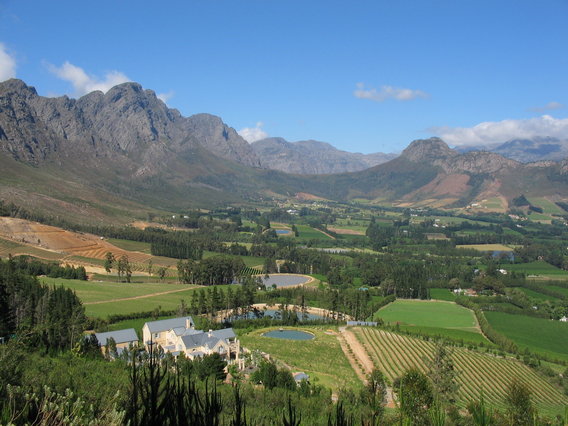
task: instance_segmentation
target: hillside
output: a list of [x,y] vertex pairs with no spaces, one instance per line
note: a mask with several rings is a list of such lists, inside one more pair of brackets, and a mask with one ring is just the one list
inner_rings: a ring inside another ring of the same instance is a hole
[[[65,217],[76,222],[111,220],[125,222],[158,211],[177,211],[189,208],[260,202],[276,197],[294,198],[299,192],[334,200],[350,200],[354,198],[379,199],[402,206],[464,207],[489,199],[498,204],[494,211],[506,211],[511,200],[522,195],[544,197],[550,202],[565,201],[568,196],[568,162],[546,162],[523,164],[489,152],[469,152],[461,154],[437,138],[414,141],[395,159],[358,172],[323,175],[301,175],[260,168],[261,162],[249,144],[219,118],[206,113],[184,118],[178,111],[168,108],[150,91],[135,83],[117,85],[106,93],[93,92],[78,99],[42,97],[20,80],[9,80],[0,84],[0,163],[5,173],[0,174],[0,197],[30,210],[40,210],[46,214]],[[332,158],[338,151],[326,144],[311,141],[299,145],[320,149],[320,158]]]
[[312,140],[293,142],[289,142],[282,138],[267,138],[252,143],[251,147],[264,167],[289,173],[304,174],[329,174],[360,171],[386,162],[396,157],[396,154],[373,153],[369,154],[353,153],[339,150],[327,143]]

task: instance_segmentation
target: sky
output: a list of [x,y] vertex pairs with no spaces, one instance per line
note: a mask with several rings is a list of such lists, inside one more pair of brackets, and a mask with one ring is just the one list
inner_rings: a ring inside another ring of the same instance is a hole
[[282,137],[289,141],[315,139],[352,152],[401,152],[412,140],[439,136],[451,146],[493,144],[516,138],[550,136],[568,140],[568,0],[451,0],[445,1],[367,0],[172,0],[165,2],[120,0],[88,2],[73,0],[0,0],[0,81],[16,77],[35,87],[40,95],[79,97],[93,90],[107,91],[113,85],[132,80],[153,91],[170,107],[178,109],[185,116],[203,112],[218,115],[250,142],[263,137]]

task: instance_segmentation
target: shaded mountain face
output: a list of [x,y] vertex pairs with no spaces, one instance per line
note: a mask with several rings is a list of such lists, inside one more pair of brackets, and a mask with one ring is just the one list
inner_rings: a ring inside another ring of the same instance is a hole
[[455,148],[460,152],[479,151],[489,151],[519,162],[525,163],[543,161],[561,161],[568,158],[568,140],[562,140],[550,137],[537,137],[529,139],[515,139],[499,144],[493,144],[486,146],[460,147]]
[[327,143],[312,140],[293,142],[289,142],[282,138],[267,138],[250,144],[253,150],[259,158],[262,165],[270,169],[283,171],[287,173],[304,174],[329,174],[360,171],[386,162],[396,157],[396,154],[388,154],[378,153],[370,154],[352,153],[339,150]]
[[144,90],[138,83],[126,83],[113,87],[105,94],[98,91],[92,92],[76,100],[67,97],[49,98],[38,96],[36,90],[19,80],[12,79],[0,84],[0,149],[11,154],[15,159],[33,164],[38,164],[48,159],[54,152],[72,152],[112,158],[118,155],[133,156],[142,168],[147,167],[164,150],[180,153],[200,146],[220,157],[235,161],[250,166],[259,167],[260,163],[249,144],[219,118],[208,114],[200,114],[186,118],[174,109],[170,109],[150,90]]

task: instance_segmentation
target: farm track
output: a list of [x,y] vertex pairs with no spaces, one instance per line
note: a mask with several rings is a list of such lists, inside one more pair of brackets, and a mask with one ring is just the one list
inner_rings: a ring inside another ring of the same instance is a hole
[[[451,348],[452,358],[458,375],[456,380],[460,386],[458,405],[463,407],[470,401],[477,400],[482,389],[487,400],[492,406],[503,408],[506,389],[512,378],[517,377],[527,383],[533,390],[533,399],[538,406],[547,410],[557,410],[563,406],[568,405],[568,399],[558,390],[528,367],[516,360],[511,358],[506,359],[474,351],[461,347]],[[434,343],[417,338],[409,337],[386,331],[362,327],[352,328],[354,334],[373,362],[384,374],[391,381],[402,374],[407,368],[414,367],[424,372],[428,370],[427,363],[432,356],[434,349]]]
[[158,292],[144,295],[137,296],[125,298],[120,298],[101,301],[88,302],[84,302],[83,305],[93,305],[117,302],[127,301],[131,300],[148,298],[165,295],[175,293],[187,291],[196,287],[191,287],[189,288],[179,289],[162,292]]

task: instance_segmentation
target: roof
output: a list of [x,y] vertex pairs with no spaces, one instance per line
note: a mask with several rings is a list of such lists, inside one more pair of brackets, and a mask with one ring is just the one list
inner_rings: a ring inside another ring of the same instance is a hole
[[183,317],[147,322],[146,321],[145,326],[148,326],[149,332],[153,333],[170,330],[176,328],[181,327],[186,328],[186,320],[189,319],[190,323],[194,324],[192,317],[188,316],[187,317]]
[[221,339],[225,340],[230,339],[237,337],[232,328],[227,328],[225,329],[224,329],[212,331],[212,335],[220,339]]
[[102,346],[106,345],[109,338],[113,338],[116,344],[138,341],[138,337],[135,330],[132,328],[126,329],[107,332],[99,333],[94,333],[100,345]]
[[221,339],[212,335],[210,337],[208,333],[203,332],[199,334],[186,335],[181,338],[184,344],[187,349],[206,346],[211,350]]

